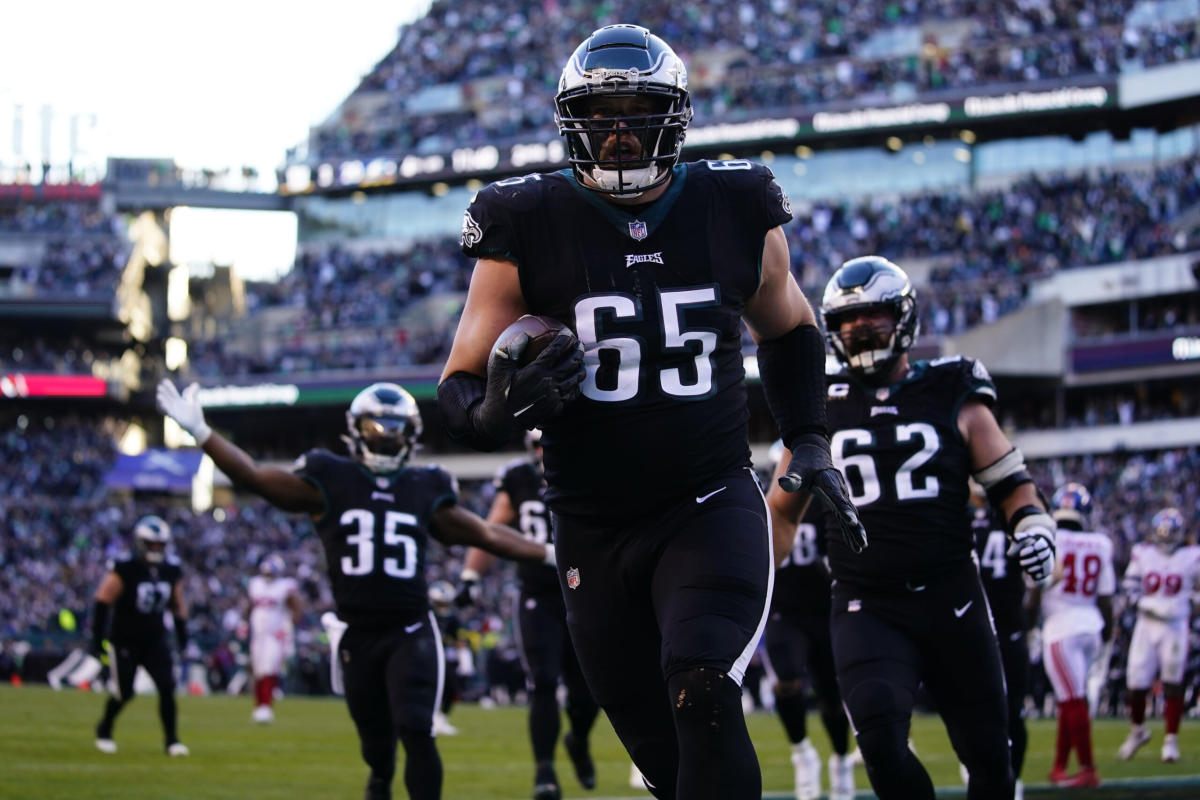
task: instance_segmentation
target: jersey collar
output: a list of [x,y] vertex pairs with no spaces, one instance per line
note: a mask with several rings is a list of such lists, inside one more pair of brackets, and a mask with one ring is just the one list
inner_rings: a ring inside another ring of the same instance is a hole
[[[678,164],[673,168],[671,182],[665,192],[647,208],[634,215],[621,206],[605,200],[599,192],[582,187],[572,169],[561,170],[559,174],[564,175],[573,189],[588,203],[600,211],[601,215],[611,223],[618,231],[636,241],[644,240],[652,236],[665,218],[682,192],[687,176],[686,164]],[[643,229],[644,235],[639,234]]]

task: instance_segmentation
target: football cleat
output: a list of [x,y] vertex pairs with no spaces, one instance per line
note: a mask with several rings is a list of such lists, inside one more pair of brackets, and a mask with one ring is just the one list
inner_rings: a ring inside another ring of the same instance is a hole
[[1054,765],[1051,770],[1048,776],[1048,780],[1052,785],[1059,786],[1066,784],[1070,780],[1070,776],[1064,766]]
[[113,754],[117,752],[118,747],[114,740],[110,738],[97,738],[94,743],[97,750],[106,754]]
[[1100,780],[1094,766],[1083,766],[1079,772],[1069,778],[1063,782],[1056,785],[1067,788],[1094,788],[1100,786]]
[[434,736],[454,736],[459,734],[458,729],[450,723],[446,715],[440,711],[434,713],[433,730]]
[[809,739],[806,738],[792,747],[791,761],[794,770],[795,788],[795,800],[816,800],[821,793],[820,775],[821,767],[821,761],[818,752]]
[[1137,725],[1132,728],[1127,737],[1118,750],[1117,757],[1123,761],[1129,761],[1143,745],[1150,741],[1151,737],[1150,731],[1143,726]]
[[573,732],[568,732],[563,739],[564,747],[572,763],[577,779],[583,788],[590,790],[596,787],[596,774],[594,762],[590,754],[586,739],[581,740],[576,737]]
[[271,724],[274,720],[274,716],[272,707],[267,705],[262,705],[255,707],[252,713],[252,719],[255,723],[262,724]]
[[179,741],[169,744],[166,750],[167,755],[171,757],[186,757],[190,755],[190,751],[188,747]]
[[828,766],[830,785],[829,800],[854,800],[856,793],[854,775],[854,764],[850,755],[840,756],[835,753],[830,755],[828,762]]
[[533,800],[561,800],[562,794],[559,786],[555,783],[540,783],[535,786],[533,794]]
[[1178,761],[1181,756],[1179,747],[1177,734],[1165,734],[1164,741],[1161,750],[1161,759],[1163,763],[1172,763]]

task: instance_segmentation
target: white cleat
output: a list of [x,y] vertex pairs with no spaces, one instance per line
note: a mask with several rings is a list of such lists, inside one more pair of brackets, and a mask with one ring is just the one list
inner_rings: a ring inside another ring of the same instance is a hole
[[835,753],[830,755],[828,763],[830,786],[829,800],[854,800],[856,793],[854,775],[854,765],[851,755],[839,756]]
[[1151,740],[1151,732],[1142,725],[1132,727],[1127,737],[1118,750],[1117,757],[1123,761],[1127,761],[1131,759],[1141,747]]
[[1161,759],[1163,763],[1172,763],[1178,761],[1180,757],[1177,734],[1165,734],[1164,741],[1161,750]]
[[457,736],[459,732],[457,728],[451,724],[444,713],[439,711],[435,712],[433,724],[433,732],[435,736]]
[[806,738],[792,747],[791,762],[794,768],[795,784],[795,800],[816,800],[821,794],[820,778],[821,764],[820,756],[810,739]]
[[262,705],[255,707],[252,713],[252,719],[255,723],[262,724],[271,724],[274,720],[274,716],[272,707],[267,705]]
[[97,750],[106,754],[116,754],[118,747],[113,739],[97,738],[94,743]]
[[190,752],[187,746],[180,742],[171,743],[167,748],[167,755],[171,757],[186,757],[190,755]]
[[629,786],[634,789],[645,791],[646,787],[641,773],[636,764],[631,764],[629,782]]

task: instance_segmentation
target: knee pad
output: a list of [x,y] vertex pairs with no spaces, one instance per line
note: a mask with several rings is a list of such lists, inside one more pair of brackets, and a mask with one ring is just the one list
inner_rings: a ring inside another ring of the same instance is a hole
[[698,715],[720,715],[731,703],[736,705],[737,711],[741,714],[741,687],[724,672],[714,668],[701,667],[683,670],[672,675],[667,682],[674,714],[676,718]]

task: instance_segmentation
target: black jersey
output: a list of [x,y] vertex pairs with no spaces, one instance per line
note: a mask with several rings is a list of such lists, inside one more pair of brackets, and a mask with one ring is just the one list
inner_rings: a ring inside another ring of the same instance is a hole
[[716,475],[750,465],[740,319],[745,302],[758,289],[765,233],[791,219],[790,205],[768,168],[745,161],[703,161],[677,165],[667,192],[647,207],[619,207],[580,185],[569,171],[512,178],[491,184],[479,193],[464,219],[463,246],[467,255],[514,261],[528,312],[555,317],[571,327],[584,345],[587,371],[580,398],[544,427],[543,446],[548,502],[557,513],[598,517],[634,517],[683,496]]
[[324,549],[338,616],[351,625],[382,628],[424,619],[428,606],[425,572],[431,516],[439,507],[457,502],[457,483],[440,467],[406,467],[392,474],[374,474],[355,460],[315,448],[301,457],[294,468],[296,473],[317,487],[325,498],[325,512],[314,524]]
[[861,554],[853,554],[837,536],[829,540],[829,555],[834,579],[876,587],[918,585],[972,559],[973,539],[964,510],[968,502],[969,453],[956,423],[960,409],[970,398],[992,404],[997,394],[984,365],[972,359],[956,356],[912,363],[907,377],[888,387],[873,389],[855,382],[843,371],[829,376],[827,407],[834,463],[844,472],[871,545]]
[[969,508],[969,517],[975,548],[979,562],[981,579],[988,598],[998,637],[1025,630],[1024,613],[1025,579],[1017,556],[1007,556],[1009,542],[1003,526],[991,507]]
[[164,613],[168,608],[176,584],[181,580],[182,571],[178,561],[168,556],[160,564],[151,564],[139,557],[127,556],[109,563],[109,570],[116,573],[121,580],[123,588],[115,603],[109,638],[115,643],[147,642],[163,636],[165,632]]
[[830,575],[824,559],[825,545],[821,515],[811,513],[798,526],[792,549],[780,567],[776,570],[771,607],[771,614],[780,613],[790,617],[803,616],[814,616],[828,618],[830,613]]
[[[545,503],[546,485],[539,465],[527,459],[516,459],[501,467],[494,479],[493,484],[497,490],[506,492],[517,516],[514,527],[527,539],[538,544],[545,544],[553,541],[550,516]],[[556,594],[560,591],[556,568],[546,563],[517,562],[517,573],[525,589],[532,592],[550,591]]]

